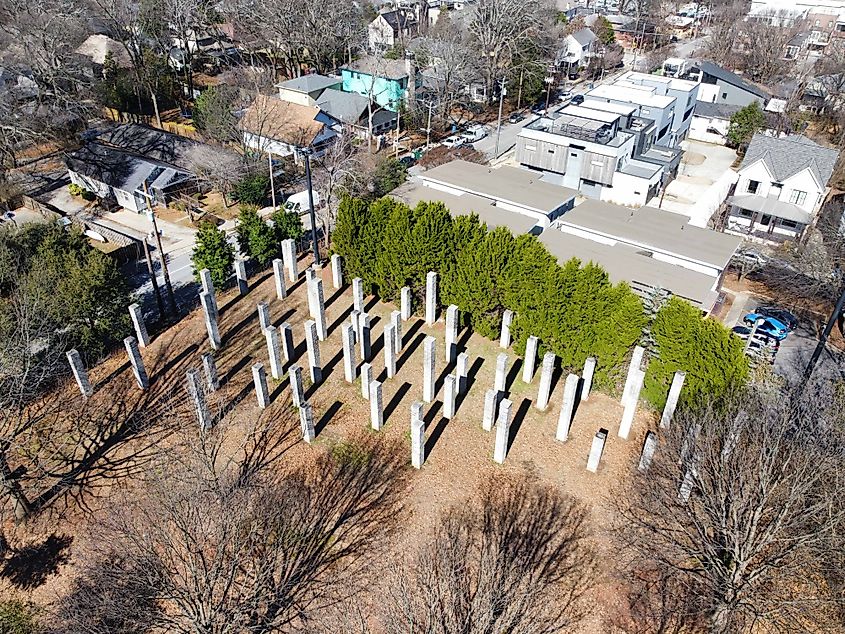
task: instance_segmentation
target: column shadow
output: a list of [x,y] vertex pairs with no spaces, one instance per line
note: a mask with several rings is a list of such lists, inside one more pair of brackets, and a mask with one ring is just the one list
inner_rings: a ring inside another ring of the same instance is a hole
[[131,368],[131,363],[127,360],[122,364],[114,370],[107,376],[102,379],[95,385],[93,385],[92,390],[96,391],[110,382],[125,371]]
[[456,355],[463,352],[467,352],[467,345],[472,335],[472,330],[468,327],[460,331],[456,344]]
[[161,369],[156,369],[155,366],[151,367],[152,372],[150,373],[159,376],[164,375],[176,366],[186,357],[197,352],[198,348],[198,344],[191,344],[174,357],[168,360],[167,363],[163,365]]
[[[441,416],[429,435],[427,434],[425,449],[426,460],[430,456],[437,443],[446,427],[450,421],[445,416]],[[438,412],[442,410],[442,402],[438,400],[431,405],[433,405],[424,417],[426,422],[426,428],[428,429],[434,421]]]
[[[231,341],[241,330],[249,322],[253,320],[258,322],[258,317],[257,312],[250,311],[247,315],[234,325],[228,328],[227,329],[225,334],[221,335],[221,344],[224,345]],[[259,334],[262,334],[259,327]],[[218,323],[218,328],[221,326]]]
[[342,407],[342,403],[336,400],[332,404],[315,424],[315,436],[319,436],[331,420]]
[[270,395],[270,402],[275,403],[278,397],[280,397],[285,388],[290,386],[289,380],[289,376],[286,372],[281,378],[277,380],[268,375],[268,381],[272,380],[277,381],[278,385],[274,388]]
[[293,309],[289,309],[285,311],[277,318],[275,320],[271,318],[271,323],[273,326],[278,328],[281,324],[285,322],[297,312]]
[[[397,372],[401,370],[407,360],[419,347],[425,338],[425,333],[417,333],[415,338],[411,342],[404,345],[402,352],[397,360]],[[404,337],[406,341],[412,337],[410,332]],[[421,325],[422,322],[416,322]],[[419,330],[418,326],[415,330]]]
[[251,363],[254,358],[248,355],[244,357],[228,370],[220,379],[220,386],[227,384],[238,372]]
[[322,367],[322,371],[323,383],[331,375],[336,367],[343,357],[343,351],[341,348],[329,362]]
[[364,311],[367,312],[379,303],[379,298],[376,296],[372,296],[369,300],[365,296],[364,307]]
[[460,396],[458,402],[457,406],[461,406],[460,405],[466,397],[476,382],[478,373],[486,360],[482,357],[477,357],[468,369],[465,389]]
[[513,417],[509,431],[509,437],[507,447],[508,454],[509,453],[521,426],[530,408],[531,402],[529,398],[524,398],[521,402]]
[[345,289],[342,287],[336,290],[324,303],[324,306],[326,309],[332,305],[339,297],[343,295]]
[[385,424],[399,405],[402,400],[407,394],[411,388],[411,384],[407,382],[403,382],[394,394],[390,401],[389,401],[385,407],[383,413]]
[[327,335],[331,335],[346,319],[351,313],[353,309],[352,304],[344,310],[328,328]]
[[518,357],[512,365],[506,377],[505,390],[509,393],[514,383],[522,368],[523,364],[523,359]]

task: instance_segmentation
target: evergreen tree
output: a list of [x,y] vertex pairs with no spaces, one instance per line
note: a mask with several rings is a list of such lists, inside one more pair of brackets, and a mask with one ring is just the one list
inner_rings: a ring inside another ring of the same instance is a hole
[[295,211],[283,208],[280,208],[271,215],[271,221],[273,229],[274,237],[277,242],[288,239],[298,240],[305,234],[300,215]]
[[241,205],[236,231],[240,251],[254,259],[264,266],[278,254],[279,245],[276,240],[274,228],[267,224],[258,212],[258,208],[254,205]]
[[740,109],[731,116],[727,136],[728,143],[731,147],[744,149],[751,140],[754,135],[765,126],[766,122],[765,116],[758,102],[755,101],[750,104]]
[[192,257],[192,263],[195,270],[195,277],[199,281],[199,271],[205,268],[209,270],[214,284],[221,287],[225,284],[231,274],[233,264],[235,258],[233,245],[228,242],[225,232],[219,229],[211,222],[206,221],[201,224],[196,236],[196,241]]
[[380,296],[387,301],[392,301],[399,297],[402,287],[410,283],[409,274],[413,266],[413,227],[415,215],[406,205],[395,203],[386,211],[387,219],[383,236],[382,247],[378,254],[375,270],[376,283],[379,289]]
[[350,278],[362,277],[364,269],[359,240],[362,235],[366,221],[369,215],[369,207],[363,200],[346,196],[340,201],[336,225],[332,235],[332,244],[334,251],[343,257],[345,269]]
[[247,176],[240,180],[234,187],[232,193],[232,198],[237,202],[243,204],[260,206],[266,202],[270,186],[269,176],[265,173],[260,173]]
[[410,244],[412,249],[411,254],[412,265],[409,277],[410,285],[415,288],[424,288],[428,271],[437,271],[442,278],[442,271],[447,270],[454,258],[454,246],[451,214],[441,202],[420,202],[414,211],[415,220],[412,231]]

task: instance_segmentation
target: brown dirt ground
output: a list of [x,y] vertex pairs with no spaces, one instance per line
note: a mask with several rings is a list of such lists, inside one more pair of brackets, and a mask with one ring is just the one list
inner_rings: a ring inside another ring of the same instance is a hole
[[[521,362],[510,349],[509,388],[514,407],[511,448],[504,466],[492,463],[494,432],[484,432],[480,426],[484,392],[493,385],[498,344],[462,330],[458,343],[470,356],[469,388],[451,421],[442,418],[439,400],[425,407],[428,444],[425,466],[413,475],[407,502],[411,515],[404,538],[390,547],[395,554],[425,540],[442,510],[471,496],[476,486],[495,471],[515,472],[527,468],[590,506],[603,575],[588,599],[594,610],[581,632],[608,632],[607,622],[622,611],[621,588],[613,576],[614,549],[609,529],[612,523],[612,497],[638,460],[645,432],[654,426],[654,415],[641,406],[629,440],[624,441],[615,435],[623,412],[618,399],[595,392],[578,407],[567,443],[556,442],[554,436],[562,398],[563,376],[557,372],[548,411],[540,412],[533,405],[539,380],[539,367],[531,385],[521,382]],[[279,416],[290,407],[288,383],[274,381],[269,375],[269,363],[256,312],[256,302],[269,301],[273,324],[290,323],[318,433],[316,447],[324,446],[369,426],[369,404],[361,397],[359,381],[352,385],[344,382],[340,326],[347,318],[353,304],[349,285],[338,291],[332,290],[330,268],[322,270],[327,308],[328,339],[320,344],[324,379],[318,390],[309,389],[303,323],[309,319],[302,274],[285,300],[276,299],[271,272],[252,279],[250,292],[242,298],[234,291],[218,294],[223,348],[215,354],[222,387],[211,398],[211,407],[219,407],[239,393],[244,400],[226,416],[243,418]],[[124,401],[127,407],[143,407],[150,411],[172,401],[168,396],[183,390],[184,372],[191,367],[201,368],[200,355],[209,349],[201,310],[195,310],[177,325],[158,334],[142,354],[153,385],[146,393],[136,387],[124,354],[118,352],[89,372],[96,391],[87,408],[102,402]],[[384,378],[383,330],[394,307],[369,296],[364,300],[372,322],[373,376],[382,380],[386,422],[381,433],[402,440],[410,456],[409,424],[411,403],[422,398],[422,339],[429,334],[437,338],[437,399],[441,398],[445,370],[443,318],[430,329],[418,316],[403,324],[404,347],[399,359],[397,377]],[[250,368],[254,362],[264,362],[273,403],[263,412],[256,407]],[[38,604],[48,602],[62,591],[72,573],[72,560],[30,595]],[[593,475],[584,468],[592,439],[599,427],[610,431],[599,471]],[[74,385],[66,385],[68,415],[83,405]],[[284,460],[307,457],[316,448],[299,442]],[[27,532],[56,530],[52,519],[28,527]],[[184,397],[178,407],[187,421],[195,420]],[[107,503],[111,490],[104,488],[96,505]],[[76,519],[96,522],[96,510]],[[64,521],[61,529],[73,531],[74,521]]]

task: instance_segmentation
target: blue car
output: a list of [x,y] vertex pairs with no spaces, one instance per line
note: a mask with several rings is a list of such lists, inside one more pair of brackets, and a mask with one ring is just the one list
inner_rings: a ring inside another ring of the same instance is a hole
[[750,329],[758,319],[763,320],[758,327],[757,331],[763,333],[780,341],[786,338],[789,332],[789,328],[783,323],[777,319],[756,313],[750,313],[745,316],[743,321]]

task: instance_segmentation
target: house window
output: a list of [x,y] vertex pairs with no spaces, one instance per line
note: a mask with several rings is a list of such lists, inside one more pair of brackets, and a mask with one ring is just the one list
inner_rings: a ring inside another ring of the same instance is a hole
[[727,92],[722,92],[722,97],[720,98],[724,99],[727,99]]
[[771,215],[766,214],[765,213],[760,220],[760,224],[766,226],[770,225],[772,217]]
[[755,180],[749,180],[747,186],[746,192],[752,194],[756,194],[759,188],[760,182]]
[[749,210],[740,208],[739,211],[739,216],[742,217],[746,218],[750,218],[753,216],[753,212]]
[[807,192],[796,190],[791,190],[789,202],[798,205],[803,205],[806,199]]
[[820,24],[820,20],[815,20],[815,21],[814,25],[817,26],[821,25]]
[[781,227],[786,228],[793,229],[797,229],[798,225],[798,223],[794,221],[783,219],[781,219],[779,223]]
[[845,32],[845,23],[837,23],[836,26],[836,31],[839,32]]

